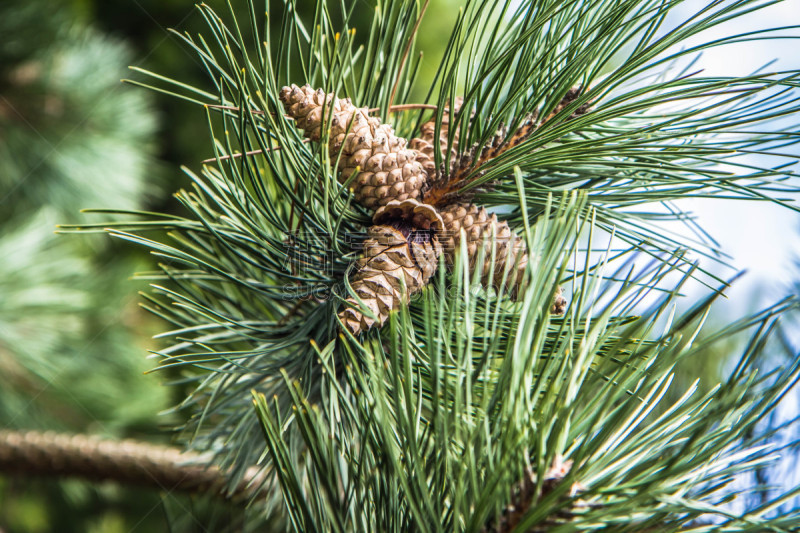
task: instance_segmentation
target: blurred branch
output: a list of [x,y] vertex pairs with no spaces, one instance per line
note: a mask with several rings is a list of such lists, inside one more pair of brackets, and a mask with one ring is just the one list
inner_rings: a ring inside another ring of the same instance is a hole
[[0,431],[0,473],[9,475],[63,477],[74,477],[92,481],[112,481],[122,484],[132,484],[169,492],[181,492],[210,494],[234,501],[248,501],[263,492],[264,488],[258,466],[250,468],[240,483],[232,490],[226,489],[226,471],[214,466],[205,466],[202,455],[181,451],[180,449],[131,440],[105,440],[95,436],[58,434],[53,432],[35,432]]

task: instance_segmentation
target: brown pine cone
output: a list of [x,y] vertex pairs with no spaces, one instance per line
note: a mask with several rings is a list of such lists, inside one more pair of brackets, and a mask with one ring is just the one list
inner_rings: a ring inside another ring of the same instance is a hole
[[391,312],[399,309],[401,304],[409,301],[410,296],[422,289],[435,272],[442,249],[437,236],[443,229],[442,219],[433,207],[412,200],[391,202],[377,211],[372,219],[375,224],[369,230],[362,257],[357,261],[357,270],[350,285],[374,316],[368,316],[360,311],[358,301],[351,297],[347,301],[351,306],[340,312],[339,317],[347,329],[355,335],[364,331],[375,325],[383,325]]
[[[463,98],[459,97],[454,102],[454,106],[452,112],[449,108],[444,110],[442,117],[442,122],[437,143],[435,132],[436,125],[435,117],[421,126],[421,133],[420,137],[414,138],[409,142],[409,146],[420,154],[416,159],[421,163],[429,178],[433,179],[436,174],[435,153],[437,149],[443,154],[446,152],[448,144],[448,134],[451,114],[455,114],[459,112],[463,102]],[[450,153],[450,168],[453,167],[458,154],[458,136],[456,136],[453,142]]]
[[326,94],[321,89],[315,91],[308,85],[301,87],[293,85],[281,90],[280,97],[287,114],[295,120],[299,128],[305,131],[307,137],[316,141],[320,140],[323,121],[327,124],[330,118],[329,152],[333,158],[339,158],[339,181],[344,182],[357,172],[351,187],[358,202],[371,210],[394,201],[420,198],[421,190],[427,179],[427,175],[417,158],[419,153],[406,147],[406,140],[395,135],[391,125],[381,123],[378,118],[369,116],[367,108],[356,108],[349,99],[337,99],[332,93]]
[[[534,471],[528,470],[522,480],[512,486],[511,495],[511,500],[499,516],[492,517],[482,529],[482,533],[504,533],[513,531],[536,504],[537,479]],[[556,455],[551,466],[544,474],[539,501],[555,490],[569,473],[573,464],[572,460],[564,460],[561,455]],[[574,516],[574,510],[588,505],[580,499],[573,499],[570,506],[558,508],[553,514],[526,531],[530,533],[545,533],[559,526],[569,522]],[[562,501],[568,498],[572,498],[587,489],[581,483],[576,482],[571,485],[568,497],[562,497]]]
[[[521,286],[525,279],[525,271],[528,261],[528,254],[525,242],[511,230],[506,222],[497,220],[496,215],[488,213],[485,208],[469,204],[451,204],[441,210],[445,231],[442,237],[443,250],[448,266],[452,266],[460,239],[460,230],[464,230],[467,240],[466,245],[470,272],[475,272],[475,268],[481,268],[482,283],[499,289],[504,286],[510,297],[515,299],[521,296]],[[561,314],[565,311],[566,301],[562,296],[560,287],[554,298],[550,313]],[[494,262],[492,256],[492,239],[494,239]],[[476,263],[483,252],[482,264]],[[509,270],[504,283],[503,279],[506,269]]]

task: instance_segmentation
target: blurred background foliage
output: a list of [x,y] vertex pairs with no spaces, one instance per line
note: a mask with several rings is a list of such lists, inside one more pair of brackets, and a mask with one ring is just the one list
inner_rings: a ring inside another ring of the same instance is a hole
[[[119,83],[147,43],[137,44],[122,34],[105,31],[91,20],[92,3],[8,0],[0,3],[0,158],[0,402],[0,427],[20,429],[43,429],[145,439],[163,439],[158,414],[173,402],[157,379],[142,375],[151,365],[144,356],[159,325],[139,309],[131,274],[145,265],[146,257],[103,238],[66,237],[54,234],[55,224],[82,220],[80,208],[104,206],[139,208],[163,202],[164,192],[172,188],[159,135],[161,120],[153,96]],[[75,481],[0,479],[0,531],[119,531],[164,529],[163,508],[158,494],[111,486],[95,486]]]
[[[127,65],[135,65],[196,86],[207,86],[206,75],[197,61],[167,28],[195,34],[205,26],[190,0],[2,0],[0,8],[0,172],[0,427],[70,431],[168,442],[169,435],[160,427],[176,420],[180,413],[158,414],[177,402],[179,387],[163,388],[158,377],[142,375],[153,365],[144,357],[161,325],[138,307],[136,282],[129,280],[134,271],[149,269],[150,259],[139,251],[102,237],[53,235],[55,224],[87,221],[78,211],[87,207],[135,208],[166,212],[179,210],[170,193],[186,185],[179,165],[196,169],[212,153],[205,115],[194,106],[119,83],[130,74]],[[76,481],[21,480],[0,477],[0,532],[87,531],[161,531],[170,527],[180,531],[213,530],[215,523],[236,524],[242,510],[210,502],[109,485],[91,485]],[[454,0],[438,0],[430,5],[419,34],[419,47],[425,51],[416,86],[421,100],[438,64],[437,55],[457,13]],[[709,388],[725,369],[725,355],[737,351],[733,340],[724,349],[690,361],[677,374],[687,382],[702,377],[701,387]],[[205,516],[205,523],[178,524],[175,516]],[[227,10],[223,2],[208,1],[219,13]],[[370,18],[369,2],[364,2],[364,21]]]

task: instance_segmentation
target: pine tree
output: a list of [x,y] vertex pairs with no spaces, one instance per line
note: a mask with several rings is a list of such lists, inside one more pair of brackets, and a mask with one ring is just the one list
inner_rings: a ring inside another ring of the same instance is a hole
[[[214,156],[197,172],[186,169],[194,188],[178,193],[185,215],[124,212],[141,218],[74,229],[98,230],[149,249],[160,259],[159,270],[141,275],[154,283],[145,306],[171,324],[170,344],[158,352],[163,369],[180,370],[190,416],[182,428],[187,448],[211,453],[211,462],[227,473],[230,490],[249,480],[258,485],[251,509],[284,519],[287,529],[299,531],[796,531],[800,526],[797,510],[779,511],[798,491],[783,492],[754,507],[736,507],[730,483],[773,459],[768,430],[758,425],[797,381],[800,363],[759,374],[759,360],[781,315],[797,307],[793,297],[697,340],[708,309],[727,284],[704,267],[720,256],[712,241],[695,242],[664,230],[664,222],[687,219],[673,201],[688,197],[722,197],[788,204],[780,197],[797,189],[796,176],[781,157],[796,137],[774,125],[774,119],[798,112],[797,71],[758,73],[745,77],[710,77],[692,71],[691,58],[706,48],[782,36],[781,28],[734,36],[683,49],[688,38],[769,4],[751,0],[713,1],[679,24],[667,27],[664,20],[680,2],[670,0],[465,2],[422,101],[412,99],[422,56],[413,47],[427,4],[391,0],[375,5],[370,25],[356,25],[366,3],[343,4],[339,13],[320,0],[311,19],[297,14],[294,1],[220,17],[206,4],[199,7],[210,29],[203,37],[181,36],[208,71],[213,88],[195,88],[156,73],[138,83],[195,103],[207,112]],[[716,342],[752,328],[752,338],[729,377],[703,395],[694,384],[673,384],[674,368]],[[697,279],[711,288],[709,295],[678,316],[673,309],[684,285]],[[773,154],[774,167],[755,167],[744,155]],[[669,387],[682,387],[676,400],[665,402]]]

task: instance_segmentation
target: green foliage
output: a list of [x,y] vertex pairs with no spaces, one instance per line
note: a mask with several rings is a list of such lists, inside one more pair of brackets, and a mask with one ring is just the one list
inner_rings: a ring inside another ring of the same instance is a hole
[[[64,256],[65,247],[69,253],[69,243],[50,232],[43,232],[38,228],[52,225],[57,221],[41,212],[24,226],[4,234],[0,242],[0,252],[5,259],[0,264],[0,290],[5,296],[0,303],[0,368],[6,384],[1,390],[0,415],[6,423],[24,413],[31,402],[29,398],[38,392],[42,382],[52,379],[50,359],[67,345],[79,342],[80,321],[78,314],[86,311],[89,295],[75,285],[87,271],[86,261],[68,253]],[[62,261],[52,261],[50,253],[62,256]],[[28,354],[27,360],[20,362],[18,354]]]
[[[51,6],[47,16],[42,16],[42,4],[37,2],[28,2],[21,0],[7,0],[3,5],[2,11],[3,15],[0,19],[0,34],[4,35],[0,46],[0,57],[4,58],[0,65],[0,72],[4,78],[12,68],[33,57],[42,49],[52,44],[59,36],[66,17],[63,8],[59,6]],[[3,83],[4,90],[7,84]]]
[[[394,319],[379,344],[336,341],[318,349],[325,395],[317,403],[307,399],[300,384],[285,377],[293,399],[292,415],[314,467],[306,480],[295,455],[298,445],[285,437],[286,418],[270,398],[258,393],[256,401],[294,528],[299,531],[480,531],[512,496],[511,488],[530,471],[536,475],[535,501],[518,526],[521,532],[548,525],[547,531],[649,531],[708,530],[697,519],[724,519],[727,531],[764,531],[765,515],[797,494],[786,494],[738,517],[724,504],[733,496],[723,488],[743,472],[774,459],[773,449],[751,436],[753,428],[800,378],[800,361],[774,375],[758,376],[759,349],[749,350],[730,379],[707,394],[698,393],[696,383],[667,406],[662,399],[672,384],[674,365],[709,348],[695,339],[712,299],[705,300],[681,318],[668,316],[678,292],[662,296],[639,316],[631,316],[629,303],[660,287],[671,270],[653,264],[616,288],[599,276],[588,275],[579,282],[571,310],[565,319],[548,320],[547,276],[536,275],[521,304],[511,306],[501,298],[474,290],[478,280],[465,275],[462,260],[449,287],[442,275],[419,307]],[[581,212],[573,202],[556,219],[536,225],[533,238],[546,259],[560,256],[546,245],[556,237],[574,252]],[[759,323],[765,330],[753,338],[755,345],[763,341],[776,316],[797,304],[785,302],[719,333],[721,338]],[[566,456],[573,464],[556,488],[545,486],[545,472]],[[796,511],[769,522],[774,531],[792,530],[800,519]],[[597,306],[591,297],[597,290],[615,293],[608,305]],[[558,258],[542,262],[543,273],[566,268]],[[417,327],[415,311],[424,317],[425,327]]]
[[[61,221],[73,221],[81,208],[105,206],[128,209],[140,206],[147,195],[155,192],[155,180],[144,177],[158,174],[151,137],[157,124],[148,99],[142,92],[124,89],[118,84],[126,66],[131,60],[131,53],[123,44],[87,28],[69,24],[69,18],[57,11],[53,16],[41,16],[46,2],[19,2],[15,0],[0,7],[0,19],[15,21],[19,13],[35,10],[39,16],[17,22],[25,25],[15,27],[15,47],[27,50],[24,58],[9,50],[10,57],[2,57],[5,68],[0,76],[3,97],[0,103],[0,186],[4,191],[0,221],[27,214],[40,206],[47,205],[61,213]],[[48,26],[62,24],[57,32]]]
[[[154,416],[168,403],[168,392],[155,381],[142,375],[151,365],[141,357],[154,326],[152,319],[137,308],[128,278],[141,261],[100,238],[55,236],[56,223],[78,220],[80,208],[107,205],[123,208],[141,208],[148,193],[154,192],[159,169],[154,159],[156,118],[149,95],[122,86],[119,80],[132,56],[127,46],[76,22],[62,2],[8,0],[0,4],[0,206],[0,427],[85,432],[110,436],[155,434]],[[158,503],[158,498],[106,488],[95,489],[83,482],[42,482],[5,478],[0,479],[0,529],[7,531],[65,531],[114,530],[113,522],[124,521],[125,497],[138,502],[127,509],[138,520]],[[106,525],[93,525],[103,514]]]
[[141,378],[150,365],[140,356],[146,345],[137,339],[142,330],[141,318],[129,293],[130,285],[116,282],[137,268],[137,262],[130,260],[106,261],[98,275],[85,247],[52,231],[59,218],[52,209],[44,209],[19,226],[5,225],[8,230],[0,241],[0,292],[5,296],[0,301],[0,370],[3,385],[0,389],[0,419],[5,427],[87,430],[103,434],[116,434],[139,427],[150,432],[152,417],[166,404],[166,393],[157,383]]
[[[97,432],[114,433],[123,427],[140,424],[158,410],[166,395],[152,384],[145,386],[139,375],[148,368],[139,355],[141,348],[132,335],[141,322],[135,313],[120,314],[130,288],[118,282],[137,266],[135,258],[114,253],[103,241],[54,236],[55,223],[76,219],[79,208],[110,204],[125,208],[142,206],[147,188],[152,190],[154,181],[147,176],[157,173],[150,140],[156,125],[148,96],[119,86],[119,76],[131,52],[122,44],[72,22],[65,9],[45,10],[46,2],[11,2],[0,7],[0,21],[9,30],[1,52],[0,88],[0,186],[3,191],[0,218],[4,231],[0,240],[0,291],[0,351],[4,378],[0,393],[0,420],[11,427],[92,428]],[[122,390],[128,397],[120,401]]]
[[[190,175],[193,189],[178,194],[185,216],[132,211],[139,219],[83,226],[75,231],[108,229],[112,235],[147,248],[158,257],[160,270],[140,276],[155,283],[146,307],[172,324],[171,344],[158,352],[162,367],[178,371],[189,394],[180,407],[192,414],[183,428],[188,445],[213,452],[217,463],[232,468],[231,483],[238,484],[247,467],[260,462],[270,474],[268,511],[281,501],[294,530],[479,530],[500,523],[520,481],[535,473],[533,496],[522,508],[520,530],[547,525],[558,531],[605,528],[615,531],[714,529],[701,523],[710,516],[725,522],[725,531],[788,531],[797,527],[797,514],[769,515],[793,492],[745,513],[730,510],[725,484],[771,458],[754,426],[797,380],[797,364],[762,378],[754,370],[774,317],[797,304],[790,300],[696,343],[711,297],[680,317],[671,310],[679,291],[670,280],[696,278],[716,287],[723,283],[693,264],[698,255],[716,260],[719,252],[707,238],[698,242],[664,231],[663,223],[687,218],[672,202],[683,197],[722,197],[785,203],[780,195],[797,190],[796,179],[780,149],[797,139],[771,123],[798,110],[797,72],[768,73],[739,78],[708,77],[691,71],[691,60],[700,50],[748,40],[777,38],[792,28],[738,35],[684,50],[678,47],[689,38],[769,3],[746,0],[713,3],[674,28],[662,27],[668,12],[680,2],[668,0],[540,1],[518,3],[468,2],[458,16],[427,99],[438,106],[437,122],[446,103],[464,94],[459,150],[469,159],[506,124],[510,135],[527,115],[547,117],[576,84],[582,93],[517,146],[471,170],[460,194],[475,193],[476,202],[493,206],[526,238],[533,256],[524,300],[515,304],[470,280],[462,260],[449,275],[442,266],[436,282],[386,327],[357,339],[341,336],[335,313],[348,293],[346,276],[369,218],[335,177],[336,161],[322,145],[305,143],[276,98],[282,85],[307,82],[371,108],[407,138],[430,113],[390,113],[391,104],[408,103],[420,62],[414,46],[416,24],[423,10],[418,2],[379,1],[366,28],[354,21],[364,3],[342,4],[337,16],[320,0],[312,17],[299,16],[292,1],[263,13],[259,5],[224,20],[205,4],[199,8],[209,27],[207,36],[181,36],[207,70],[213,87],[200,89],[152,72],[137,83],[203,106],[208,114],[215,161]],[[672,404],[663,402],[674,366],[720,338],[755,325],[761,327],[731,378],[705,395],[683,390]],[[571,304],[564,319],[548,318],[546,311],[557,284],[567,285]],[[561,459],[573,462],[560,483],[545,483],[547,472]],[[741,158],[752,153],[773,155],[774,166],[757,167]],[[604,254],[592,253],[612,233]]]

